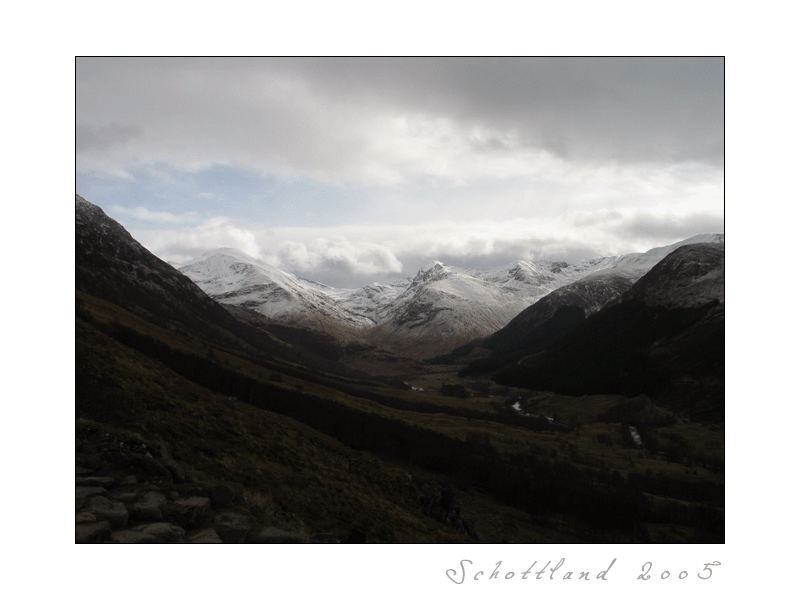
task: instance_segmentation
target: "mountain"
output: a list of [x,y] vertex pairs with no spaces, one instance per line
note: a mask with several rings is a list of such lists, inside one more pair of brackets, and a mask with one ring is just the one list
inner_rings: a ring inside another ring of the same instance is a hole
[[408,345],[420,356],[428,356],[486,334],[501,327],[529,303],[529,299],[494,283],[449,267],[440,262],[436,262],[420,270],[407,288],[390,303],[379,308],[377,312],[378,326],[371,332],[371,339],[389,341],[398,346]]
[[576,282],[564,286],[549,294],[524,310],[501,329],[484,339],[478,340],[453,352],[453,356],[440,358],[436,361],[446,363],[472,361],[461,373],[472,375],[491,371],[523,356],[542,350],[582,323],[587,316],[601,309],[604,305],[617,298],[631,287],[631,279],[615,273],[604,272],[590,275]]
[[643,253],[633,253],[614,258],[608,269],[633,279],[637,279],[645,274],[664,258],[678,248],[689,245],[698,244],[715,244],[724,246],[724,234],[699,234],[670,245],[651,249]]
[[372,320],[353,312],[326,292],[326,286],[296,277],[234,249],[223,248],[205,254],[198,259],[181,267],[180,271],[189,277],[211,297],[222,303],[251,309],[269,318],[325,330],[328,320],[354,327],[364,327],[372,324]]
[[554,291],[596,274],[558,301],[551,299],[551,304],[573,302],[576,295],[586,297],[579,304],[588,314],[609,300],[608,290],[622,291],[622,281],[634,282],[671,251],[682,245],[699,242],[718,243],[724,239],[718,234],[705,234],[642,253],[590,259],[571,264],[564,262],[522,260],[494,269],[483,270],[458,268],[435,261],[419,270],[414,278],[383,283],[376,282],[358,289],[340,289],[291,275],[234,249],[221,249],[205,254],[180,269],[218,302],[254,310],[274,320],[342,335],[341,326],[357,329],[364,340],[415,356],[428,357],[448,351],[473,339],[489,335],[503,328],[522,311]]
[[671,253],[645,274],[621,300],[639,300],[649,306],[661,306],[673,308],[686,308],[705,305],[710,302],[724,302],[724,246],[716,243],[700,243],[681,247]]
[[[412,543],[507,542],[534,543],[718,542],[724,540],[722,432],[716,424],[678,422],[672,411],[643,400],[631,422],[631,402],[621,396],[571,397],[547,393],[543,406],[485,378],[460,386],[454,368],[431,367],[325,333],[279,323],[243,306],[219,305],[179,270],[156,258],[97,207],[76,196],[75,444],[76,542],[383,542]],[[692,329],[687,336],[675,336],[654,350],[658,356],[683,356],[684,363],[666,361],[681,377],[685,397],[694,402],[706,384],[686,364],[686,348],[703,341],[701,329]],[[417,280],[419,287],[461,280],[441,264]],[[669,268],[692,275],[689,286],[709,294],[704,276],[687,266]],[[637,425],[648,454],[629,443],[628,425]],[[301,284],[324,292],[322,284],[301,280]],[[591,363],[578,362],[575,371],[591,370]],[[375,295],[393,295],[393,289],[378,289]],[[708,357],[713,347],[698,347]],[[651,427],[642,429],[643,413]]]
[[327,287],[324,291],[339,302],[347,310],[368,319],[373,324],[378,322],[380,312],[406,290],[410,284],[411,280],[407,278],[393,280],[386,282],[374,282],[361,288],[353,289],[340,289]]
[[248,343],[268,344],[268,339],[257,339],[222,307],[188,278],[141,246],[125,229],[96,206],[76,194],[75,207],[76,291],[106,300],[166,326],[189,328],[195,331],[206,332],[212,337],[232,338],[239,333],[250,339]]
[[571,394],[619,393],[628,395],[649,394],[675,409],[685,411],[697,419],[722,420],[724,406],[724,247],[717,243],[702,243],[678,247],[659,262],[628,291],[585,320],[577,319],[567,331],[551,340],[547,347],[503,365],[495,375],[497,381],[506,384]]
[[[668,246],[651,249],[647,252],[597,259],[570,266],[560,263],[557,268],[567,272],[566,278],[578,276],[583,276],[576,281],[564,284],[540,299],[535,299],[531,305],[517,315],[505,326],[483,339],[477,339],[447,355],[438,356],[433,362],[444,363],[470,363],[462,372],[468,374],[486,373],[526,355],[540,351],[567,333],[605,305],[617,299],[666,256],[678,248],[699,243],[724,248],[724,237],[719,234],[702,234]],[[537,282],[543,281],[539,269]]]

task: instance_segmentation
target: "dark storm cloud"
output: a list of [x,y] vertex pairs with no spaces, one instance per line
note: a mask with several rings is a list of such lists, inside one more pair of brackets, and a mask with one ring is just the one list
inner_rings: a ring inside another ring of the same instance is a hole
[[544,147],[560,155],[631,160],[721,160],[723,139],[723,58],[508,58],[384,59],[295,59],[279,65],[285,70],[301,73],[319,89],[343,95],[355,89],[362,90],[365,100],[392,104],[398,107],[415,107],[428,113],[455,116],[468,123],[486,125],[516,132],[525,143]]
[[379,141],[398,134],[390,127],[402,127],[411,140],[433,135],[443,144],[460,141],[473,150],[516,153],[523,149],[543,149],[569,160],[639,161],[699,161],[719,163],[723,153],[723,63],[721,58],[477,58],[425,59],[421,58],[343,59],[81,59],[77,62],[78,132],[79,159],[84,151],[129,141],[133,133],[143,129],[163,160],[222,162],[238,159],[253,166],[281,166],[307,171],[354,168],[350,163],[368,162],[365,153],[384,154],[390,168],[407,167],[408,153],[399,139],[388,149]]
[[92,151],[105,151],[116,146],[123,145],[137,137],[140,130],[136,127],[121,125],[117,123],[110,123],[98,126],[85,124],[78,124],[76,127],[76,149],[79,154],[83,152]]

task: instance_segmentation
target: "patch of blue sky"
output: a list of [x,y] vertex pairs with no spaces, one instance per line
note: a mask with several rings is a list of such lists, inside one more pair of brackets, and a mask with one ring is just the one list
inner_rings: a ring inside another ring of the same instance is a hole
[[[78,172],[76,176],[77,193],[101,207],[114,217],[115,207],[123,209],[115,212],[126,215],[125,221],[147,222],[151,225],[175,227],[178,222],[190,225],[210,218],[223,217],[242,222],[270,226],[326,226],[344,224],[361,219],[372,210],[365,188],[327,185],[308,178],[290,178],[273,176],[226,165],[216,165],[194,171],[179,170],[163,165],[153,165],[129,170],[129,178],[105,174]],[[173,215],[176,219],[152,219],[147,216],[156,213]],[[137,216],[133,211],[140,208],[147,209]]]

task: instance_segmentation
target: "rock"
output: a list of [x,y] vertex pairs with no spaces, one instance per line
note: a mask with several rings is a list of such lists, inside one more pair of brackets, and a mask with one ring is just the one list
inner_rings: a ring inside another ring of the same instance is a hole
[[170,491],[169,494],[170,499],[175,500],[177,500],[180,496],[180,494],[176,491],[172,490],[174,491]]
[[187,537],[187,541],[193,543],[221,543],[222,541],[215,530],[211,528],[207,528],[192,533]]
[[162,508],[167,502],[166,498],[162,493],[151,491],[144,494],[142,498],[131,507],[131,517],[137,520],[144,521],[162,521]]
[[111,537],[112,541],[119,543],[155,543],[159,541],[154,535],[141,531],[132,530],[131,529],[112,532]]
[[82,476],[89,475],[93,473],[93,470],[82,466],[76,465],[75,470],[75,475],[78,476]]
[[162,458],[162,462],[172,475],[174,480],[178,482],[182,482],[186,480],[186,475],[185,471],[174,459],[170,458]]
[[105,541],[110,539],[111,533],[110,524],[106,521],[82,524],[76,525],[76,543],[88,543]]
[[208,489],[200,485],[187,483],[175,485],[175,490],[180,496],[187,497],[197,496],[206,497],[209,495]]
[[169,471],[173,477],[174,480],[178,482],[182,482],[186,481],[186,472],[175,460],[172,455],[170,447],[167,443],[162,440],[158,444],[162,463]]
[[236,512],[227,511],[217,514],[214,520],[214,527],[222,540],[228,543],[234,543],[241,542],[245,540],[249,532],[254,526],[254,519],[248,515]]
[[109,497],[115,500],[128,504],[132,503],[136,501],[138,497],[138,492],[132,490],[128,491],[122,490],[114,490],[108,494]]
[[221,482],[211,486],[210,490],[212,503],[217,508],[223,508],[229,506],[242,497],[243,493],[243,487],[241,484],[226,482]]
[[136,485],[138,481],[136,476],[134,475],[130,475],[125,477],[119,482],[120,487],[121,486],[125,486]]
[[112,528],[120,528],[126,526],[128,519],[128,511],[123,503],[113,501],[103,496],[95,496],[90,498],[86,506],[87,510],[95,515],[98,521],[107,520]]
[[178,500],[166,505],[163,510],[164,515],[171,520],[175,521],[184,527],[200,524],[204,520],[211,514],[211,506],[210,499],[206,497],[194,496],[189,498]]
[[97,519],[91,512],[82,511],[75,514],[75,520],[76,524],[94,523]]
[[144,494],[141,500],[143,502],[154,504],[160,507],[166,504],[167,500],[165,496],[161,492],[151,490]]
[[258,528],[249,534],[247,541],[253,543],[301,543],[306,541],[298,535],[273,526]]
[[76,500],[76,510],[82,509],[88,499],[94,496],[105,494],[107,491],[105,488],[96,486],[90,487],[79,487],[81,486],[75,488]]
[[159,542],[173,542],[182,541],[185,535],[185,529],[171,523],[161,522],[137,526],[132,530],[152,536]]
[[340,543],[342,536],[332,532],[319,532],[312,535],[311,541],[315,543]]
[[76,485],[87,486],[101,486],[107,488],[113,487],[115,483],[115,479],[113,477],[93,476],[87,476],[85,477],[76,477]]

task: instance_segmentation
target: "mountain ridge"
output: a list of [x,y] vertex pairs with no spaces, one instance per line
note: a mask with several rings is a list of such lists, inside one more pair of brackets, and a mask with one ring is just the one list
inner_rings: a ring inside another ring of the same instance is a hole
[[[632,284],[676,247],[699,242],[724,244],[724,234],[699,234],[670,245],[620,256],[599,257],[570,264],[563,261],[534,261],[521,259],[494,269],[468,269],[451,266],[437,260],[422,266],[413,277],[383,283],[377,282],[355,289],[336,288],[287,273],[235,249],[223,248],[207,252],[179,268],[207,293],[220,302],[250,308],[268,317],[299,325],[331,330],[336,323],[360,330],[373,343],[392,346],[396,349],[432,356],[448,351],[472,339],[487,336],[503,328],[524,310],[551,293],[583,279],[598,275],[593,281],[615,281],[617,290],[622,277]],[[592,312],[611,299],[599,291],[603,303],[583,307]]]

